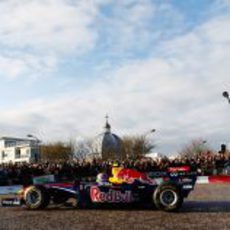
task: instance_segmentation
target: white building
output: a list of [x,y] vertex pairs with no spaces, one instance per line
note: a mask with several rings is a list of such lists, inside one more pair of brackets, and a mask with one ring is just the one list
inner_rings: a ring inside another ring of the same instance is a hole
[[154,160],[161,159],[163,158],[163,155],[159,153],[155,152],[153,152],[145,154],[146,159],[147,158],[150,158]]
[[38,140],[31,139],[25,138],[2,137],[1,137],[0,140],[0,164],[2,163],[6,163],[13,162],[11,163],[22,162],[36,162],[39,160],[40,156],[39,148],[39,144]]

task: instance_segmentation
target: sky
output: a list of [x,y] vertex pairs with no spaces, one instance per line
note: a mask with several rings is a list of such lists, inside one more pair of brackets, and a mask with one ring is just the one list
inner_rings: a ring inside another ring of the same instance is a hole
[[[207,140],[207,145],[217,150],[222,143],[230,143],[230,105],[222,96],[222,92],[230,90],[230,0],[85,0],[0,0],[0,136],[9,136],[24,137],[29,133],[35,135],[44,142],[75,139],[84,139],[95,137],[103,131],[106,113],[112,127],[112,131],[121,136],[128,135],[144,135],[156,144],[155,151],[167,154],[173,154],[195,139]],[[152,129],[156,129],[155,133],[147,133]]]

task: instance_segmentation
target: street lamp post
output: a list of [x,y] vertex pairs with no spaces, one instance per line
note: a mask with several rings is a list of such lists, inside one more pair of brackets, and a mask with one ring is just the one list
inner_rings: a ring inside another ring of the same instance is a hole
[[200,153],[205,149],[205,145],[207,142],[208,141],[204,140],[200,142],[196,148],[195,152],[196,150],[196,153]]
[[35,153],[34,159],[35,157],[35,162],[37,162],[39,160],[40,156],[40,148],[39,143],[42,142],[38,139],[40,138],[38,138],[34,135],[30,134],[27,134],[28,139],[29,138],[33,138],[36,142],[36,146],[38,151],[36,155]]
[[204,147],[207,142],[206,140],[203,140],[200,145],[202,148]]
[[34,138],[39,144],[40,141],[36,136],[31,134],[27,134],[27,137],[32,138]]
[[144,150],[146,137],[150,134],[156,132],[156,129],[152,129],[150,130],[143,135],[143,139],[142,150],[142,154],[143,156],[145,151]]
[[228,92],[226,91],[225,90],[222,94],[222,96],[226,98],[229,104],[230,104],[230,97]]

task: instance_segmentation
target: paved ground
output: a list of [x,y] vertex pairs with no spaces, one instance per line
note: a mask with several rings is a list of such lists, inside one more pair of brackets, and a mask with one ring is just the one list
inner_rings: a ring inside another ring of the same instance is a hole
[[53,208],[43,211],[28,211],[17,208],[0,208],[0,229],[4,230],[23,229],[42,229],[46,230],[53,229],[82,229],[86,230],[91,229],[112,229],[116,230],[121,229],[174,229],[216,229],[220,230],[225,229],[230,229],[230,185],[223,185],[198,185],[189,198],[184,204],[181,210],[177,213],[169,213],[153,210],[124,210],[110,210],[106,209],[98,210],[74,210],[67,208]]

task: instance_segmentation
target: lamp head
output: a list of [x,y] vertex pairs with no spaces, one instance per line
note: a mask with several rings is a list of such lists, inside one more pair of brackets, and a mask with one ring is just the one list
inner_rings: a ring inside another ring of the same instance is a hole
[[226,91],[225,91],[222,93],[223,97],[224,97],[228,99],[229,97],[229,93]]

